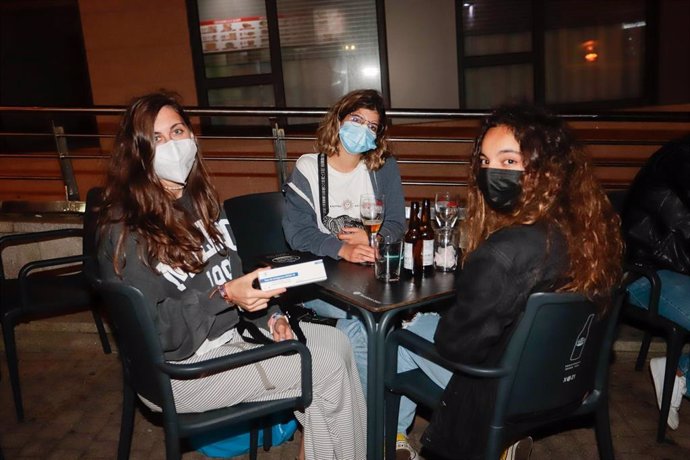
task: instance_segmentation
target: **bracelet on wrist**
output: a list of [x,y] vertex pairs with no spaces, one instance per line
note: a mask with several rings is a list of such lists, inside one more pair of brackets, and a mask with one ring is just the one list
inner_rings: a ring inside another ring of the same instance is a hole
[[216,286],[212,291],[209,296],[209,298],[212,298],[217,292],[220,296],[220,297],[228,303],[232,303],[232,302],[225,288],[225,284],[221,284]]
[[286,316],[280,312],[276,312],[271,315],[271,316],[268,321],[268,325],[270,334],[273,334],[274,330],[274,326],[278,319],[279,319]]
[[224,300],[229,301],[229,297],[225,288],[225,284],[222,284],[218,286],[219,293]]

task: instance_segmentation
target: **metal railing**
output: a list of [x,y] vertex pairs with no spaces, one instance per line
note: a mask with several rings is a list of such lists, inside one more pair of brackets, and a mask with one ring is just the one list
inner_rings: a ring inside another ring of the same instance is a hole
[[[123,107],[70,108],[64,107],[0,107],[0,117],[16,115],[47,118],[51,119],[52,130],[43,132],[31,131],[0,131],[0,140],[14,138],[38,138],[53,137],[55,144],[55,152],[20,153],[0,151],[0,160],[17,159],[24,161],[54,160],[60,165],[60,176],[49,176],[0,172],[0,188],[3,181],[62,181],[65,187],[66,209],[76,209],[72,202],[80,200],[71,160],[107,158],[107,153],[94,153],[88,149],[68,150],[68,139],[78,140],[93,139],[97,142],[114,137],[114,132],[92,132],[86,133],[66,132],[64,128],[53,123],[53,117],[80,116],[119,118],[124,111]],[[271,162],[275,164],[275,173],[280,184],[287,179],[287,164],[297,159],[289,157],[287,143],[294,141],[314,141],[314,135],[286,135],[290,127],[280,125],[277,121],[292,117],[303,119],[314,119],[314,124],[326,113],[325,109],[302,108],[286,109],[252,108],[213,109],[193,107],[186,110],[191,117],[247,117],[262,118],[269,121],[271,134],[261,135],[198,135],[202,141],[251,142],[271,142],[273,154],[257,155],[238,155],[218,154],[207,157],[209,161],[232,161]],[[624,138],[602,138],[582,139],[586,145],[617,146],[655,146],[670,140],[667,133],[690,133],[690,112],[629,112],[561,114],[563,118],[574,124],[587,124],[594,133],[605,125],[610,132],[635,133]],[[476,111],[423,110],[390,110],[386,113],[393,122],[392,134],[389,138],[391,143],[400,145],[413,143],[428,146],[443,144],[473,144],[476,123],[486,116],[488,112]],[[468,165],[468,157],[451,159],[423,152],[421,155],[402,156],[398,158],[399,165],[434,165],[441,166]],[[640,159],[619,158],[594,159],[595,167],[640,167]],[[464,186],[463,180],[443,181],[403,177],[403,184],[409,186]],[[647,127],[651,125],[660,126],[657,130],[648,130],[650,134],[662,132],[643,139],[635,129],[618,130],[617,126],[627,126],[632,124]],[[414,134],[396,135],[396,127],[401,125],[400,120],[415,123]],[[441,129],[445,135],[434,135],[439,126],[427,124],[432,121],[457,123],[459,127]],[[8,206],[8,202],[1,202],[3,211]],[[448,129],[454,129],[453,136],[448,136]]]

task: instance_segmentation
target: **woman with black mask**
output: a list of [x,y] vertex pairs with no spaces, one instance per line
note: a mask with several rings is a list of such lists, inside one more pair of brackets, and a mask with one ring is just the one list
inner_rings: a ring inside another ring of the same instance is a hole
[[[466,218],[461,229],[467,244],[456,281],[457,297],[454,305],[441,314],[420,314],[406,327],[424,338],[434,341],[442,357],[461,363],[489,366],[498,364],[531,292],[581,292],[599,304],[603,313],[607,310],[612,287],[620,280],[622,248],[618,218],[593,175],[589,162],[577,146],[571,133],[560,119],[532,106],[520,105],[499,107],[484,122],[472,155]],[[446,388],[441,406],[436,410],[421,442],[432,451],[453,458],[471,459],[483,458],[496,392],[496,384],[451,372],[401,348],[399,352],[399,372],[420,368],[439,385]],[[417,454],[407,441],[404,433],[412,423],[416,406],[408,398],[402,398],[398,422],[398,458],[416,458]],[[530,439],[525,454],[526,459],[532,446]]]

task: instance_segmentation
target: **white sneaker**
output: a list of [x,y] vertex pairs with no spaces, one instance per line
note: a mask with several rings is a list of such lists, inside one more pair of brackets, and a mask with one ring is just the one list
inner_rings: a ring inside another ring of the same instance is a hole
[[402,433],[397,433],[396,440],[396,460],[415,460],[418,458],[418,454],[416,450],[410,445],[408,439],[406,435]]
[[501,456],[501,460],[529,460],[530,458],[533,445],[533,440],[531,435],[516,442],[505,450]]
[[[669,412],[667,420],[667,424],[671,429],[676,430],[679,425],[679,410],[682,399],[687,389],[685,376],[680,377],[676,375],[673,387]],[[661,403],[666,362],[665,356],[659,358],[654,358],[650,360],[650,369],[657,398],[657,404],[660,409]]]

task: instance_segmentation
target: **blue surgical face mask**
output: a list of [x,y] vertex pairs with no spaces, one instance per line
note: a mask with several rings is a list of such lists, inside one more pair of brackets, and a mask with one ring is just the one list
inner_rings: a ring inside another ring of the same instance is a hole
[[342,124],[339,133],[340,141],[347,152],[351,154],[361,154],[376,149],[376,134],[371,131],[365,124],[358,124],[351,121],[347,121]]

